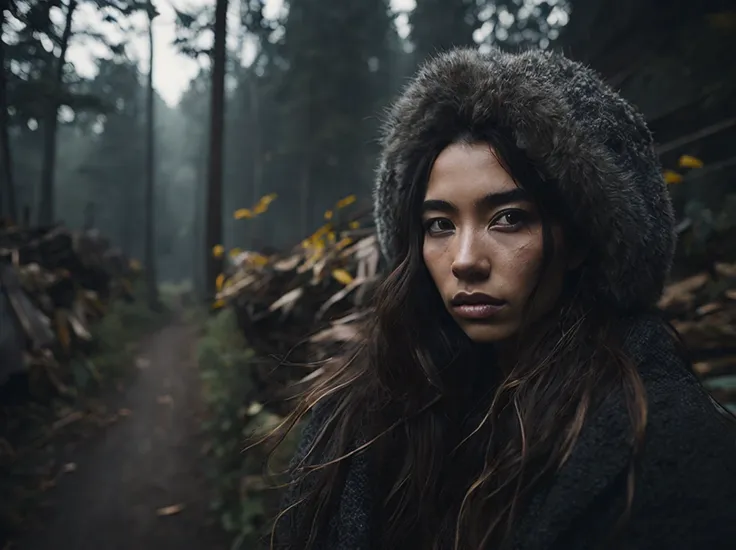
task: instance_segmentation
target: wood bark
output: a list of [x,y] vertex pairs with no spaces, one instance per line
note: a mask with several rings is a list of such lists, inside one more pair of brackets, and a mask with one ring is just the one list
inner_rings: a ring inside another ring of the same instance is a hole
[[155,242],[155,145],[154,126],[155,120],[153,79],[154,61],[154,48],[153,25],[155,13],[151,3],[149,13],[148,37],[149,43],[149,67],[147,87],[146,151],[145,163],[146,185],[144,198],[145,210],[145,249],[144,258],[146,273],[146,280],[147,300],[150,308],[157,309],[159,305],[156,269]]
[[223,261],[213,253],[215,247],[222,244],[222,191],[223,169],[223,150],[225,95],[226,35],[227,30],[226,21],[228,0],[217,0],[215,8],[214,45],[212,52],[212,74],[209,149],[209,164],[206,209],[206,240],[207,268],[206,279],[207,293],[214,296],[217,276],[222,272]]
[[66,12],[64,27],[60,42],[60,52],[53,70],[51,81],[51,88],[47,104],[47,109],[44,122],[43,151],[42,169],[38,207],[38,220],[40,224],[47,225],[54,223],[55,209],[55,177],[58,124],[58,111],[60,104],[60,97],[63,90],[63,80],[66,57],[70,39],[72,35],[73,17],[78,4],[76,0],[70,0]]
[[0,188],[0,215],[6,215],[17,224],[17,207],[15,193],[15,185],[12,166],[12,158],[9,137],[9,125],[5,52],[6,45],[2,39],[2,34],[5,27],[5,10],[0,10],[0,45],[0,160],[2,184]]

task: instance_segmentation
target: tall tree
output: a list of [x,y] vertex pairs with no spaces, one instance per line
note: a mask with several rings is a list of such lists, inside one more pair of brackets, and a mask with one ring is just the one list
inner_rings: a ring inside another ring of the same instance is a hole
[[478,20],[479,4],[476,0],[416,0],[416,5],[414,9],[409,15],[409,22],[411,26],[411,41],[414,46],[414,53],[416,61],[420,63],[427,57],[455,46],[476,46],[473,35],[480,25]]
[[17,223],[17,209],[15,194],[15,183],[13,177],[11,148],[10,143],[8,107],[6,55],[5,33],[6,21],[6,10],[4,6],[0,11],[0,165],[1,169],[0,178],[0,216],[6,214]]
[[211,83],[210,72],[202,69],[197,76],[191,81],[189,87],[183,95],[179,104],[179,109],[185,118],[185,133],[187,137],[186,141],[183,145],[183,156],[192,176],[194,188],[190,212],[193,221],[192,234],[191,264],[193,268],[192,276],[193,284],[198,296],[205,297],[207,293],[204,280],[209,258],[202,255],[202,251],[205,246],[205,218],[207,155],[209,111],[211,96],[210,87]]
[[146,176],[145,207],[145,249],[144,260],[146,268],[146,281],[148,305],[153,309],[158,308],[159,304],[156,270],[154,210],[155,206],[155,152],[154,125],[155,121],[154,104],[155,94],[153,84],[154,58],[154,36],[153,25],[157,12],[153,3],[149,1],[148,8],[149,67],[147,84],[146,141],[146,164],[145,168]]
[[38,221],[42,224],[50,224],[54,222],[54,179],[56,159],[59,100],[62,91],[64,71],[66,63],[66,56],[72,33],[73,17],[78,4],[76,0],[70,0],[66,6],[64,26],[59,42],[59,53],[53,65],[49,67],[48,79],[51,88],[47,103],[43,127],[44,137],[42,167],[38,209]]
[[[95,116],[95,120],[105,121],[94,130],[83,134],[92,144],[89,155],[83,158],[80,168],[79,181],[72,189],[60,187],[65,181],[63,177],[59,177],[59,188],[58,215],[65,216],[65,223],[76,221],[69,217],[69,208],[88,199],[97,203],[96,226],[128,255],[143,258],[143,251],[146,209],[144,199],[146,180],[145,162],[141,162],[147,155],[145,140],[140,138],[144,135],[147,121],[144,115],[144,96],[148,91],[135,62],[122,58],[118,59],[103,59],[98,64],[98,73],[89,86],[90,93],[103,97],[108,109],[104,119]],[[78,124],[85,119],[79,116]],[[157,142],[161,142],[161,137],[157,135]]]
[[222,224],[223,148],[225,97],[226,48],[228,0],[216,0],[214,23],[214,43],[212,51],[212,77],[211,94],[208,179],[207,185],[206,220],[207,267],[206,284],[208,293],[214,293],[216,279],[222,271],[222,258],[214,253],[215,247],[221,245],[223,233]]
[[379,115],[394,87],[390,81],[392,57],[391,38],[395,31],[387,0],[292,0],[285,26],[284,38],[280,53],[289,68],[284,73],[279,98],[283,106],[282,149],[287,149],[287,162],[296,168],[287,179],[293,186],[284,193],[290,195],[291,202],[281,201],[279,208],[297,208],[300,212],[300,231],[302,236],[322,220],[323,213],[334,205],[335,201],[347,194],[369,195]]

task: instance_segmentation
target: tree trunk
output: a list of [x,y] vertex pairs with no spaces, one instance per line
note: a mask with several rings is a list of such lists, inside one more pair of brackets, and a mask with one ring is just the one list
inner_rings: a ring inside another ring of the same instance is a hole
[[[257,77],[251,70],[248,75],[249,86],[251,135],[253,136],[253,166],[252,199],[251,203],[255,205],[261,197],[263,191],[262,186],[263,172],[261,142],[261,133],[259,111],[259,93]],[[251,247],[255,246],[260,232],[266,233],[265,222],[260,216],[251,220]]]
[[224,96],[224,89],[226,54],[226,30],[227,0],[217,0],[215,10],[214,41],[212,56],[212,83],[211,90],[209,166],[206,209],[206,244],[207,264],[206,283],[208,295],[214,295],[216,278],[222,271],[223,262],[221,257],[216,257],[213,253],[214,247],[222,243],[222,190],[223,168]]
[[199,161],[196,161],[196,169],[195,182],[192,197],[192,214],[193,218],[192,237],[192,254],[191,258],[192,272],[192,286],[198,299],[206,300],[206,294],[203,283],[202,257],[201,250],[204,243],[202,225],[202,172]]
[[154,169],[155,148],[154,133],[154,91],[153,84],[154,52],[153,23],[155,14],[152,2],[149,6],[149,22],[148,29],[149,51],[149,67],[147,87],[148,91],[147,100],[146,143],[146,158],[145,163],[146,184],[144,201],[145,207],[145,229],[144,244],[145,248],[144,257],[146,276],[147,301],[150,308],[157,309],[159,305],[156,270],[156,260],[154,248],[155,240],[154,211],[155,192]]
[[15,188],[12,167],[12,159],[9,138],[9,122],[7,98],[7,89],[5,51],[5,44],[1,37],[5,26],[5,11],[2,9],[0,25],[0,160],[2,184],[0,188],[0,215],[6,214],[14,223],[18,223],[16,205]]
[[63,77],[67,51],[72,32],[73,15],[77,5],[77,0],[70,0],[67,9],[64,28],[61,39],[60,52],[56,64],[52,82],[52,89],[47,104],[47,110],[44,122],[44,132],[43,155],[38,215],[39,224],[54,224],[55,208],[55,179],[54,181],[57,143],[58,117],[59,100],[63,86]]
[[[122,208],[118,215],[119,217],[121,240],[121,248],[128,257],[133,257],[136,251],[136,247],[134,243],[134,227],[137,227],[136,218],[131,213],[136,212],[137,204],[138,195],[140,189],[138,185],[134,184],[119,190],[122,197]],[[141,86],[136,92],[132,115],[135,122],[135,132],[139,132],[147,122],[143,117],[143,89]],[[145,89],[146,98],[149,90]],[[140,181],[136,177],[134,181]]]

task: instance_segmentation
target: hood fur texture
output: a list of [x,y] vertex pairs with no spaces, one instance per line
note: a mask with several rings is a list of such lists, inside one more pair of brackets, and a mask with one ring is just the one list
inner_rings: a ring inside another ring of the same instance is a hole
[[674,218],[670,199],[649,131],[641,114],[602,81],[595,72],[556,53],[534,51],[511,55],[496,49],[486,54],[470,49],[454,49],[426,62],[387,115],[382,142],[383,149],[374,190],[374,216],[381,249],[391,265],[397,260],[397,208],[412,184],[420,159],[427,152],[456,139],[461,135],[493,127],[507,129],[548,181],[557,181],[562,198],[566,201],[576,226],[584,229],[592,241],[597,259],[591,274],[597,295],[619,311],[651,307],[660,297],[675,248]]

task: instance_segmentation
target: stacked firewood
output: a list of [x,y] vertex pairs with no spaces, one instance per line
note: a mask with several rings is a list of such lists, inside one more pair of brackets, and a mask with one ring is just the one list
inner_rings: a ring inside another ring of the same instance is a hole
[[92,340],[90,325],[103,316],[110,301],[119,298],[132,299],[132,283],[140,268],[95,231],[72,231],[62,226],[29,228],[13,227],[0,229],[0,386],[13,375],[41,369],[53,376],[54,369],[81,346],[88,345]]

